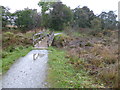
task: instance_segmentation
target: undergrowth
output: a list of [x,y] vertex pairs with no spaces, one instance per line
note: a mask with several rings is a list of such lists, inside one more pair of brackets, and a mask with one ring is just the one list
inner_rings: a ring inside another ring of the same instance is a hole
[[25,56],[28,52],[32,50],[32,47],[24,48],[23,46],[22,50],[19,46],[18,48],[15,48],[17,49],[12,52],[8,52],[10,53],[6,52],[7,53],[9,54],[4,58],[2,58],[2,72],[3,74],[8,71],[11,66],[15,61],[21,57]]
[[70,59],[66,57],[66,52],[62,50],[60,50],[56,48],[50,47],[49,50],[50,54],[49,52],[49,63],[48,61],[49,67],[48,73],[48,78],[47,80],[50,85],[49,86],[53,88],[103,88],[104,86],[102,84],[95,82],[93,78],[89,76],[88,75],[87,73],[83,68],[79,69],[74,68],[74,66],[70,63]]
[[32,36],[33,32],[31,32],[21,33],[20,31],[16,31],[12,30],[14,31],[9,31],[3,32],[2,37],[3,35],[2,40],[2,53],[1,51],[2,55],[2,59],[0,63],[2,67],[0,69],[0,74],[7,72],[11,66],[15,61],[16,60],[21,57],[26,55],[31,49],[32,51]]

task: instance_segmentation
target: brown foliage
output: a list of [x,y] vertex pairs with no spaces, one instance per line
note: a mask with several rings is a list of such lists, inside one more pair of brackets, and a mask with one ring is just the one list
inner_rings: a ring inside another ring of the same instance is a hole
[[[105,31],[97,34],[101,36],[95,37],[96,36],[92,37],[91,38],[88,34],[89,37],[82,37],[74,38],[70,40],[67,43],[67,47],[65,46],[67,51],[68,51],[66,57],[70,59],[69,62],[70,63],[76,68],[78,69],[78,68],[80,69],[84,67],[89,73],[91,75],[95,77],[97,77],[97,79],[104,81],[108,87],[114,87],[114,88],[118,87],[119,83],[120,83],[118,79],[118,46],[117,38],[119,38],[115,35],[117,35],[117,31],[109,31],[111,30],[107,31],[109,32]],[[64,45],[62,46],[63,48],[64,46]]]

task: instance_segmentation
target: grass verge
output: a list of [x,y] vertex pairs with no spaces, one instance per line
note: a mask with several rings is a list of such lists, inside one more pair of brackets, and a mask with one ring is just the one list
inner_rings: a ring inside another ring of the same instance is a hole
[[19,48],[13,52],[9,53],[9,55],[4,58],[3,57],[1,64],[2,62],[2,70],[0,67],[0,71],[2,71],[2,75],[3,74],[8,71],[12,64],[19,58],[25,56],[28,52],[32,50],[32,47],[31,46],[27,48],[19,49]]
[[54,31],[54,33],[64,33],[61,31]]
[[96,83],[92,77],[88,76],[85,70],[81,69],[77,70],[79,69],[75,69],[73,65],[69,63],[69,58],[66,58],[66,53],[65,51],[56,49],[57,48],[50,47],[49,50],[50,54],[49,52],[49,59],[48,63],[49,65],[48,74],[48,78],[47,80],[50,85],[50,87],[55,88],[102,88],[105,86]]

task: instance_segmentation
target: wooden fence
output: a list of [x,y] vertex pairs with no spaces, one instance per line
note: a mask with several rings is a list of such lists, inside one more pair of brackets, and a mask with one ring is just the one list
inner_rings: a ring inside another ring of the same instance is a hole
[[54,38],[54,32],[51,32],[48,37],[48,40],[47,43],[49,47],[52,43]]
[[54,38],[54,32],[47,33],[43,32],[40,32],[33,35],[33,46],[40,41],[45,40],[43,39],[48,38],[46,44],[47,42],[48,47],[49,46],[51,45]]

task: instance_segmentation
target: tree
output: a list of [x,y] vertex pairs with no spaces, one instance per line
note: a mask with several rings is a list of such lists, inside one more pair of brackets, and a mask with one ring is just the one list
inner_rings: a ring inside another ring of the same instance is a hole
[[37,28],[41,27],[41,16],[39,13],[38,14],[36,9],[34,9],[31,14],[32,20],[33,21],[32,28]]
[[1,6],[2,12],[2,27],[5,28],[6,26],[6,25],[10,24],[10,17],[11,13],[8,11],[11,10],[7,7]]
[[81,8],[79,6],[73,10],[74,15],[73,19],[74,18],[73,26],[75,27],[77,27],[75,26],[84,28],[91,27],[91,20],[93,20],[95,16],[93,12],[94,11],[92,11],[87,7],[85,6]]
[[95,18],[91,21],[91,27],[96,30],[98,29],[99,30],[102,28],[101,19],[97,17]]
[[36,9],[32,9],[34,10],[27,8],[26,9],[18,11],[17,10],[14,14],[15,19],[15,23],[18,27],[19,28],[22,30],[27,30],[32,29],[36,27],[40,26],[40,15],[38,14]]
[[116,27],[117,23],[117,20],[116,22],[117,15],[114,15],[116,14],[112,11],[107,12],[109,13],[105,12],[102,12],[99,16],[99,17],[102,21],[102,29],[116,29],[117,25]]
[[43,0],[41,0],[38,4],[41,8],[41,12],[42,16],[41,20],[42,24],[42,27],[48,27],[48,22],[49,18],[47,13],[45,12],[49,11],[52,6],[52,4],[55,2],[46,2]]
[[118,30],[120,30],[120,22],[119,20],[117,24]]
[[70,8],[63,4],[61,3],[63,2],[57,2],[52,5],[53,8],[50,12],[50,28],[54,29],[55,30],[63,30],[64,28],[64,26],[69,25],[72,19],[72,12]]

